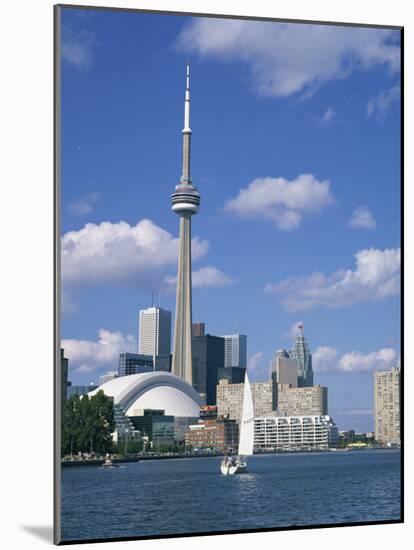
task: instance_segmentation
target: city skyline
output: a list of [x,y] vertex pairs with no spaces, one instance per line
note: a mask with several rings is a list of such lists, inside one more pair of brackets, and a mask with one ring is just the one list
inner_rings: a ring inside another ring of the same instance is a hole
[[[193,158],[198,181],[203,183],[203,204],[193,232],[194,321],[205,321],[213,335],[229,334],[239,327],[248,338],[249,370],[255,380],[267,379],[268,364],[277,348],[291,347],[291,328],[304,321],[314,363],[315,383],[329,386],[331,414],[339,426],[341,410],[350,427],[369,421],[372,428],[372,369],[391,367],[398,358],[399,338],[398,265],[399,259],[399,116],[396,91],[399,74],[395,66],[396,39],[391,31],[362,29],[379,47],[376,60],[360,60],[346,75],[315,76],[314,89],[309,90],[312,80],[285,90],[278,81],[275,89],[258,90],[249,73],[249,57],[240,60],[233,50],[221,51],[222,59],[204,43],[204,58],[195,30],[203,30],[206,19],[182,17],[170,22],[166,38],[149,41],[155,46],[145,46],[146,28],[139,13],[126,22],[122,14],[88,14],[82,19],[64,12],[63,78],[69,90],[63,101],[63,139],[62,219],[64,262],[63,298],[66,311],[62,326],[63,346],[73,350],[71,377],[89,383],[113,365],[101,350],[128,351],[135,343],[130,320],[137,310],[148,306],[151,292],[161,290],[161,306],[173,311],[177,231],[166,200],[180,157],[177,128],[181,117],[182,69],[185,63],[184,43],[191,51],[197,101],[193,113],[198,139]],[[108,40],[123,28],[128,39],[109,58],[110,67],[121,53],[127,57],[118,73],[122,87],[108,86],[97,101],[92,100],[98,89],[88,79],[106,75],[100,60],[108,60]],[[102,275],[76,258],[77,246],[89,252],[96,242],[107,244],[109,265],[115,272]],[[164,257],[164,265],[142,245],[139,260],[153,268],[154,277],[128,258],[135,239],[148,239]],[[118,137],[109,144],[84,124],[93,123],[108,103],[115,101],[116,109],[102,120],[104,137],[107,126],[114,125]],[[90,55],[89,61],[76,60],[69,45],[79,42]],[[116,160],[111,171],[100,155],[112,144]],[[111,254],[115,234],[128,256]],[[150,16],[155,29],[165,28],[163,16]],[[116,191],[110,189],[120,170],[123,180]],[[79,107],[86,121],[70,117]],[[267,197],[267,205],[255,200],[259,192]],[[283,190],[284,199],[274,195],[274,186]],[[90,90],[79,89],[79,80],[91,86]],[[281,35],[294,26],[280,24]],[[344,44],[356,28],[343,33]],[[131,65],[134,46],[140,52]],[[155,163],[155,155],[162,156],[164,163]],[[254,43],[259,37],[250,35],[246,40]],[[125,270],[114,270],[125,262]]]

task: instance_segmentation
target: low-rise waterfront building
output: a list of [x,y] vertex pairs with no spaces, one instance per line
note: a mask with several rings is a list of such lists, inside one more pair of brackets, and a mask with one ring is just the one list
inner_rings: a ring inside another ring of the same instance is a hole
[[263,417],[257,417],[254,421],[254,444],[257,449],[287,450],[292,449],[296,450],[307,449],[326,449],[331,446],[336,446],[337,442],[338,431],[335,425],[329,416],[325,415],[309,415],[311,416]]
[[165,410],[141,409],[135,409],[128,418],[133,425],[135,430],[139,432],[142,437],[147,437],[152,443],[153,450],[158,450],[162,447],[171,447],[174,443],[175,419],[173,415],[165,415]]
[[188,430],[190,425],[194,425],[198,422],[199,418],[194,416],[192,417],[174,417],[174,441],[179,444],[185,442],[185,435]]
[[197,424],[190,425],[185,436],[185,440],[186,446],[196,449],[209,449],[221,451],[226,451],[229,449],[236,449],[238,446],[238,440],[239,434],[238,425],[235,420],[227,419],[200,419]]

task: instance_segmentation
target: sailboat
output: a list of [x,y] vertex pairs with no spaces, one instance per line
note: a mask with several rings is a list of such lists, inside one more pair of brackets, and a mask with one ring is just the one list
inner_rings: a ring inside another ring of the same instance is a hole
[[254,414],[252,394],[248,376],[246,370],[244,385],[244,390],[241,421],[240,423],[239,444],[237,456],[233,456],[230,454],[226,455],[221,462],[221,470],[222,474],[227,475],[241,474],[247,472],[247,462],[245,457],[253,454],[254,428]]

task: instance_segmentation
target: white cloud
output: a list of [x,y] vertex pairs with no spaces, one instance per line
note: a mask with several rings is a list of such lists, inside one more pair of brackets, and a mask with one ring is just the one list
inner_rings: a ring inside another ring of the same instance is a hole
[[336,365],[336,361],[338,354],[337,350],[331,347],[325,346],[319,346],[312,354],[312,367],[315,372],[326,372],[333,369]]
[[93,58],[93,49],[96,42],[96,38],[94,34],[86,30],[75,31],[66,25],[62,27],[61,55],[62,59],[80,69],[88,68],[92,64]]
[[366,249],[355,253],[356,265],[355,270],[345,269],[339,270],[328,276],[322,273],[314,273],[309,276],[286,279],[276,285],[268,283],[264,289],[266,293],[281,295],[284,306],[290,311],[302,311],[318,306],[324,306],[332,308],[346,306],[359,302],[374,302],[383,300],[400,292],[400,249]]
[[78,305],[74,299],[73,292],[66,288],[62,288],[61,295],[61,315],[69,315],[77,312],[78,308]]
[[[62,264],[62,280],[64,285],[127,286],[149,288],[154,288],[160,285],[171,266],[176,266],[178,253],[178,239],[148,219],[143,219],[134,226],[122,221],[118,223],[104,222],[98,224],[88,223],[81,230],[67,232],[62,238],[61,252]],[[207,241],[194,237],[192,241],[192,256],[196,260],[206,254],[209,246]]]
[[326,346],[319,346],[312,354],[312,364],[315,372],[340,372],[344,373],[357,372],[370,372],[376,370],[386,370],[396,366],[399,361],[399,354],[392,348],[384,348],[377,351],[366,353],[362,353],[354,351],[346,353],[339,357],[338,351],[334,348]]
[[396,366],[398,359],[398,354],[393,348],[384,348],[383,349],[365,354],[353,351],[342,356],[338,363],[338,369],[344,372],[360,372],[378,370],[385,370],[390,368]]
[[79,216],[87,214],[93,211],[95,205],[99,199],[99,193],[91,193],[73,202],[68,205],[68,210],[70,214]]
[[326,126],[330,124],[334,119],[337,116],[333,107],[328,107],[327,109],[322,116],[320,120],[322,125]]
[[82,373],[92,372],[101,369],[106,368],[117,369],[119,356],[120,352],[132,352],[136,351],[136,344],[134,336],[130,335],[125,336],[119,331],[112,332],[105,329],[99,329],[99,339],[96,341],[87,340],[67,339],[62,340],[61,346],[65,351],[65,355],[69,360],[69,364],[71,371]]
[[354,228],[375,229],[376,227],[376,221],[372,213],[368,208],[363,206],[359,206],[354,210],[348,223],[350,227]]
[[175,43],[179,51],[195,53],[202,58],[213,58],[226,63],[237,61],[244,63],[248,66],[253,87],[259,95],[273,97],[285,97],[298,92],[308,95],[312,94],[324,83],[331,80],[344,79],[355,69],[366,70],[382,65],[391,74],[399,69],[399,48],[395,42],[399,36],[396,30],[343,27],[334,26],[231,20],[207,18],[192,19],[184,28]]
[[387,112],[394,101],[398,101],[400,98],[400,85],[393,85],[388,91],[382,92],[378,95],[370,100],[367,105],[367,117],[374,115],[379,119],[383,119],[386,115]]
[[[192,288],[219,288],[231,285],[235,282],[232,278],[226,275],[220,270],[212,266],[206,266],[192,272]],[[167,276],[165,279],[165,289],[175,291],[176,286],[177,276]]]
[[298,227],[305,215],[317,212],[334,201],[330,189],[330,181],[318,181],[312,174],[303,174],[291,181],[281,177],[275,178],[267,177],[255,179],[245,188],[240,190],[237,196],[226,203],[224,209],[244,218],[263,218],[274,223],[279,230],[292,230]]
[[220,270],[212,266],[203,267],[192,273],[192,283],[194,288],[216,287],[216,288],[228,286],[233,284],[234,280],[225,274]]
[[257,370],[260,366],[263,358],[263,352],[258,352],[249,357],[248,362],[248,369],[251,371]]

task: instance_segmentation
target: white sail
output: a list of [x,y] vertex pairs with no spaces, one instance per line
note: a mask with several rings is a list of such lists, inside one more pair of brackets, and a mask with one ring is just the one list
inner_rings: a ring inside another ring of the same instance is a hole
[[244,385],[244,392],[242,410],[242,415],[240,425],[239,444],[238,455],[245,456],[253,454],[254,426],[254,414],[252,394],[248,376],[246,370]]

